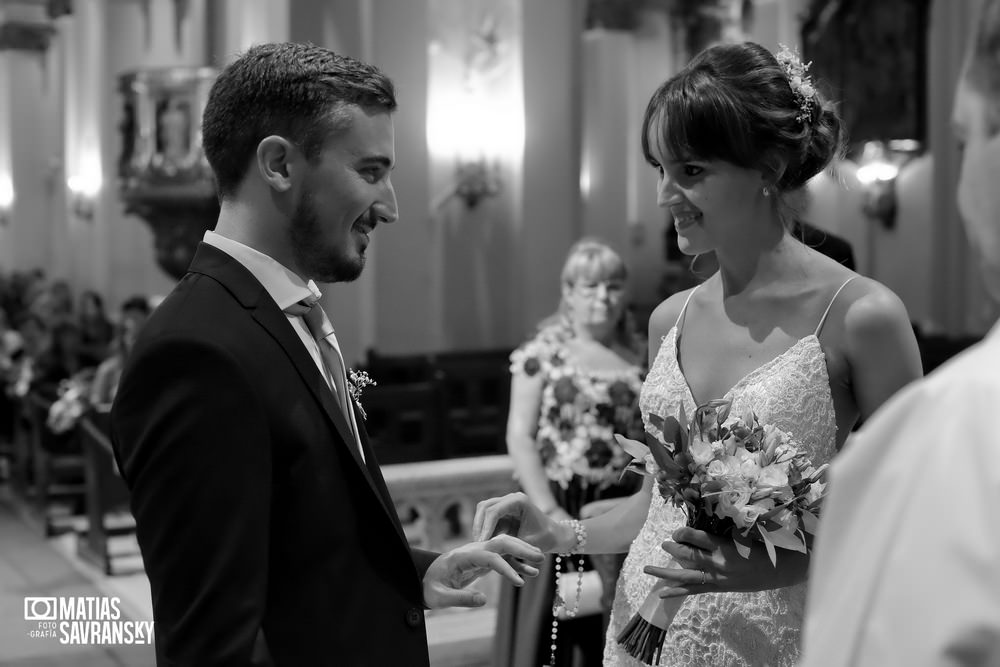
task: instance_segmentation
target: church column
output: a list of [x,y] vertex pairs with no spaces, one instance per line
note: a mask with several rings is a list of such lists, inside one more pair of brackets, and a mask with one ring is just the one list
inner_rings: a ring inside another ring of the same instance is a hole
[[540,319],[556,311],[560,298],[560,270],[569,247],[582,233],[580,185],[581,105],[581,41],[584,8],[582,0],[548,0],[544,2],[525,1],[522,8],[524,77],[525,135],[522,207],[516,216],[515,271],[517,302],[513,317],[522,338]]
[[49,194],[53,186],[61,135],[59,131],[58,72],[53,70],[52,47],[53,28],[42,4],[9,2],[0,7],[0,263],[6,271],[44,268],[50,276],[60,276],[53,250],[53,238],[60,218]]
[[956,195],[960,158],[951,127],[951,117],[955,88],[973,28],[974,8],[971,4],[938,0],[931,5],[930,38],[928,53],[928,126],[929,144],[934,156],[932,246],[936,249],[932,256],[933,265],[926,275],[930,282],[934,320],[947,334],[984,333],[995,321],[998,314],[997,305],[985,291],[974,252],[970,249],[957,208]]
[[307,0],[297,0],[294,4],[289,0],[210,0],[209,9],[210,39],[209,56],[213,65],[221,69],[237,55],[255,44],[271,42],[280,42],[289,40],[290,14],[297,4]]

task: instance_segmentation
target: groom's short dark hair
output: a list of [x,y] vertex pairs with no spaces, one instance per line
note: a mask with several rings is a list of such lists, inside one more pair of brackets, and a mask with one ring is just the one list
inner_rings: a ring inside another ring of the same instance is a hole
[[392,112],[396,107],[395,91],[392,81],[375,67],[315,45],[294,43],[271,43],[254,46],[225,68],[213,85],[202,118],[203,149],[214,173],[220,199],[232,195],[241,182],[261,140],[271,135],[282,136],[301,148],[308,160],[314,160],[330,133],[348,128],[347,114],[337,116],[338,106],[354,105],[369,111]]

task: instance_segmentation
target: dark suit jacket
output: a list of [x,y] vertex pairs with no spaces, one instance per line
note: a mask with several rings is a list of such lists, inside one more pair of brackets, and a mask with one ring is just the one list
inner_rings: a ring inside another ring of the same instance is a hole
[[362,463],[345,418],[297,334],[262,285],[243,266],[219,249],[202,243],[187,274],[147,322],[125,368],[112,413],[112,437],[118,463],[129,488],[139,543],[152,590],[158,660],[160,665],[247,665],[260,631],[277,666],[428,664],[421,579],[436,554],[409,549],[363,427],[363,419],[357,418],[368,464]]

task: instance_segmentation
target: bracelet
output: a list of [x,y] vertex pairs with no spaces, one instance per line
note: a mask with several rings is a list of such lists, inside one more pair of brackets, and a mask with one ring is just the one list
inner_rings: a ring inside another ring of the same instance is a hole
[[582,522],[577,519],[562,520],[559,524],[567,524],[573,529],[576,541],[575,547],[566,554],[568,556],[573,555],[582,554],[588,539],[587,531]]

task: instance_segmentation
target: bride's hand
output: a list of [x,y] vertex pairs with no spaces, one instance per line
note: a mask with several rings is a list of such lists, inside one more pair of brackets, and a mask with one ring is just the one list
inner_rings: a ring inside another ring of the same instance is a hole
[[763,544],[754,544],[748,558],[742,557],[737,551],[731,537],[719,537],[687,526],[674,531],[672,539],[664,542],[662,546],[682,568],[646,566],[643,572],[663,579],[668,585],[659,593],[662,598],[711,592],[745,592],[776,589],[802,582],[806,579],[809,560],[808,555],[784,549],[778,549],[777,566],[772,565]]
[[542,512],[530,502],[524,493],[519,492],[500,497],[488,499],[478,503],[473,524],[473,540],[485,541],[497,534],[503,533],[512,535],[544,551],[551,551],[559,545],[561,535],[560,524]]

